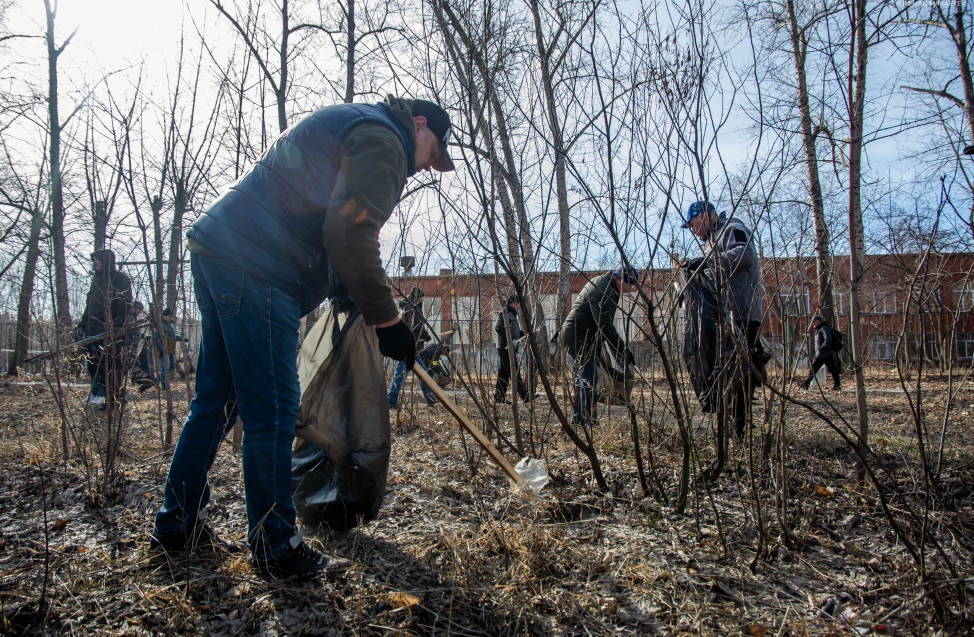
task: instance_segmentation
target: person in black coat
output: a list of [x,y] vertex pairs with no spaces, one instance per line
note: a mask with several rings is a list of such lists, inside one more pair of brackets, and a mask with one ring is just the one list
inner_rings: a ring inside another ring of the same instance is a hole
[[[85,309],[74,333],[88,337],[105,334],[105,338],[87,347],[88,371],[92,378],[92,397],[98,397],[102,389],[106,400],[119,400],[124,374],[124,355],[126,342],[127,322],[133,301],[130,278],[116,268],[114,253],[110,250],[98,250],[91,254],[93,271],[92,282],[88,292]],[[105,409],[105,404],[93,400],[99,404],[98,409]]]
[[841,379],[839,367],[836,362],[835,339],[831,329],[822,316],[816,314],[812,321],[812,329],[816,329],[815,342],[815,356],[807,379],[802,383],[802,387],[807,390],[816,374],[824,365],[832,376],[833,382],[832,391],[841,391]]
[[[516,295],[509,295],[505,307],[499,312],[495,323],[494,330],[497,335],[497,341],[499,364],[494,398],[496,403],[506,403],[506,393],[512,375],[511,358],[511,351],[508,346],[513,347],[514,359],[514,371],[517,381],[517,393],[526,403],[531,399],[531,395],[521,378],[516,357],[519,346],[519,342],[523,335],[518,318],[519,303]],[[509,344],[505,322],[505,313],[509,324],[511,339]]]

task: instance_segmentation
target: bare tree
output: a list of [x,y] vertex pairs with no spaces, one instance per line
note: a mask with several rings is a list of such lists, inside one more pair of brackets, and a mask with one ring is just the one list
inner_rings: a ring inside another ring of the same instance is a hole
[[[930,4],[930,15],[925,19],[910,19],[906,22],[945,31],[950,37],[956,59],[956,74],[948,72],[946,84],[942,86],[902,86],[908,90],[933,97],[936,101],[945,100],[949,105],[961,110],[967,129],[967,140],[965,144],[962,134],[951,140],[953,154],[967,181],[968,187],[972,194],[968,220],[969,229],[974,237],[974,180],[970,177],[961,160],[963,155],[969,152],[965,149],[974,145],[974,77],[972,77],[970,47],[974,22],[971,18],[971,6],[969,2],[958,0],[948,2],[935,2]],[[961,87],[960,96],[954,94],[949,87],[959,79]],[[939,46],[939,38],[929,38],[924,31],[920,36]],[[938,117],[946,129],[948,117]],[[939,73],[933,76],[939,78]]]
[[541,73],[540,81],[554,162],[559,234],[559,271],[556,318],[559,325],[563,322],[567,314],[571,265],[571,230],[566,171],[566,156],[567,148],[561,111],[556,94],[556,86],[561,86],[563,91],[573,96],[572,86],[569,80],[575,69],[566,69],[572,61],[574,52],[579,49],[578,40],[595,17],[600,4],[597,0],[591,3],[553,2],[543,8],[539,0],[530,0],[530,8],[533,20],[537,56]]
[[794,0],[786,0],[787,22],[796,81],[795,89],[807,177],[807,187],[810,201],[815,241],[815,248],[819,311],[830,325],[835,325],[834,302],[832,283],[830,238],[825,216],[825,211],[816,146],[818,136],[822,129],[821,125],[813,128],[806,69],[809,45],[807,32],[821,19],[821,12],[830,11],[828,7],[814,9],[815,13],[804,24],[800,24]]
[[58,45],[55,34],[56,7],[52,7],[51,0],[44,0],[46,19],[46,33],[48,72],[48,126],[51,215],[51,236],[55,269],[56,299],[56,315],[62,325],[71,325],[70,304],[68,290],[64,224],[65,220],[65,211],[62,178],[62,160],[61,153],[62,131],[81,106],[81,103],[62,122],[59,110],[58,81],[58,59],[72,40],[77,30],[73,32]]
[[[22,247],[14,258],[4,267],[3,274],[26,252],[17,306],[15,339],[12,358],[8,364],[8,374],[17,376],[29,350],[32,301],[34,294],[38,261],[41,255],[41,233],[44,223],[47,202],[45,161],[41,161],[34,183],[28,182],[24,176],[11,169],[7,183],[0,184],[0,206],[15,209],[17,213],[16,218],[0,237],[0,243],[6,243],[11,240],[13,231],[18,230],[21,215],[29,215],[29,230]],[[5,141],[0,139],[8,165],[13,168],[15,164],[12,154]]]
[[320,24],[305,22],[292,23],[292,0],[279,0],[273,5],[278,18],[279,29],[272,30],[262,27],[263,21],[259,16],[262,5],[261,0],[257,0],[255,4],[247,0],[243,8],[236,2],[231,6],[226,5],[220,0],[210,0],[211,4],[229,21],[233,29],[247,47],[260,68],[263,78],[270,87],[275,99],[278,131],[282,132],[288,127],[288,116],[289,98],[293,97],[294,70],[293,65],[294,59],[306,46],[310,46],[314,32],[322,29]]

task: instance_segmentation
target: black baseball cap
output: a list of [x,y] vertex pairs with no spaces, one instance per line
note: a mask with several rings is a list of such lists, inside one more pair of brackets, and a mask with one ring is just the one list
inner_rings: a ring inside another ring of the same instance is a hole
[[420,99],[414,99],[411,113],[415,117],[421,116],[426,118],[427,126],[436,136],[440,142],[442,152],[436,163],[431,167],[440,172],[449,172],[455,170],[455,166],[449,154],[448,146],[452,130],[452,125],[449,114],[436,103]]

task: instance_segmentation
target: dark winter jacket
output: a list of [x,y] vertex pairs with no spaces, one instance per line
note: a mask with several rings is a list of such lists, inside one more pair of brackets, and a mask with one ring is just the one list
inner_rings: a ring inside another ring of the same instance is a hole
[[427,369],[434,361],[439,360],[441,356],[448,355],[449,351],[446,346],[434,342],[422,349],[417,355],[418,358],[422,360]]
[[91,254],[92,261],[97,257],[102,263],[102,272],[94,272],[84,312],[78,325],[84,328],[86,336],[94,336],[106,332],[106,325],[112,322],[114,334],[122,334],[128,318],[131,305],[133,301],[130,278],[116,269],[115,256],[111,250],[98,250]]
[[499,350],[506,350],[508,345],[507,336],[504,321],[504,313],[506,312],[510,326],[511,339],[515,342],[515,349],[518,349],[518,342],[523,335],[519,322],[517,311],[512,306],[508,305],[505,309],[499,312],[495,323],[494,330],[497,335],[497,346]]
[[199,217],[187,234],[187,244],[193,253],[219,258],[244,269],[248,274],[282,289],[299,301],[305,315],[344,284],[369,326],[393,320],[398,314],[380,257],[377,234],[399,200],[407,178],[415,173],[415,134],[410,101],[389,96],[387,103],[335,105],[313,112],[282,133],[255,165]]
[[595,353],[600,341],[606,342],[618,352],[625,352],[625,344],[614,325],[614,320],[620,296],[618,288],[613,283],[613,273],[609,272],[593,279],[584,287],[576,299],[571,311],[560,329],[558,337],[559,342],[575,357],[584,352]]
[[412,331],[417,340],[417,344],[430,341],[431,337],[426,327],[422,310],[422,291],[419,287],[414,287],[407,298],[403,299],[399,302],[400,315],[402,319]]
[[835,352],[834,347],[834,341],[831,328],[824,322],[816,329],[815,346],[815,354],[816,358],[834,356]]
[[[167,348],[174,351],[174,348],[177,337],[174,325],[172,321],[166,322],[168,321],[161,320],[162,329],[166,336],[167,340]],[[156,351],[159,355],[163,352],[162,339],[158,332],[154,332],[153,337],[153,342]]]
[[719,267],[715,269],[721,274],[718,283],[726,310],[731,314],[733,321],[763,321],[763,294],[759,261],[755,244],[750,230],[737,218],[728,219],[723,212],[718,218],[718,222],[709,235],[708,241],[715,245],[713,256]]

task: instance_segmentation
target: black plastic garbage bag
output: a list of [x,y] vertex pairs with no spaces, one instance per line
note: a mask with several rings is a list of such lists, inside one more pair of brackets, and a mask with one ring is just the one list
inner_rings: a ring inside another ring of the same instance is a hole
[[374,329],[365,325],[357,306],[344,313],[331,304],[305,338],[298,358],[301,398],[298,427],[313,427],[328,440],[327,446],[298,440],[292,456],[292,498],[303,525],[311,527],[325,525],[333,529],[344,530],[377,517],[386,487],[391,439],[384,367]]
[[[707,270],[699,268],[703,260],[697,259],[683,263],[683,275],[686,282],[681,300],[684,311],[684,325],[683,354],[694,391],[704,412],[709,413],[716,410],[719,403],[718,335],[721,316],[715,288]],[[733,343],[729,355],[733,358]]]
[[766,379],[766,366],[771,357],[762,337],[758,338],[753,350],[749,352],[750,361],[758,371],[753,374],[747,359],[739,355],[735,342],[742,342],[747,339],[738,327],[725,322],[728,328],[734,330],[734,334],[726,333],[724,339],[724,349],[722,357],[718,348],[719,330],[722,318],[716,291],[709,269],[700,269],[702,259],[695,259],[682,264],[685,286],[681,300],[684,310],[684,357],[694,390],[703,411],[708,413],[715,411],[719,404],[721,385],[725,388],[728,395],[733,395],[750,377],[752,386],[759,387]]

